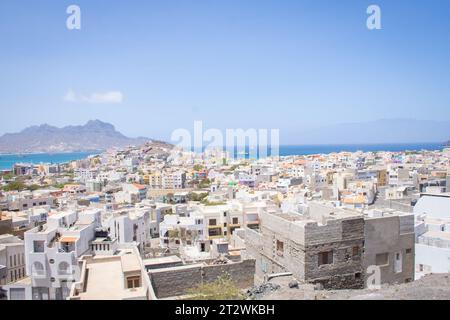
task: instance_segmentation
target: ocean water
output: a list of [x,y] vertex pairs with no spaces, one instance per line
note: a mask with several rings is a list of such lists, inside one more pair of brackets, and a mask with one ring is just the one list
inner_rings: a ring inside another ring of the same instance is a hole
[[[388,151],[394,152],[409,151],[415,151],[428,150],[426,151],[442,150],[444,147],[442,143],[405,143],[401,144],[352,144],[330,145],[283,145],[279,147],[279,156],[301,155],[322,154],[327,154],[335,152],[345,152],[343,151],[352,152],[361,151],[365,152]],[[249,148],[247,147],[245,152],[238,152],[236,146],[234,151],[236,158],[249,158],[251,154]],[[275,150],[268,149],[269,155]]]
[[[351,152],[362,151],[366,152],[373,151],[390,151],[394,152],[399,151],[441,150],[445,147],[440,143],[418,143],[416,144],[375,144],[353,145],[349,144],[335,145],[288,145],[280,146],[279,151],[280,156],[297,155],[322,154],[345,151]],[[85,158],[91,155],[97,154],[100,152],[76,152],[74,153],[31,154],[19,155],[0,155],[0,170],[11,169],[15,163],[31,163],[35,164],[44,163],[62,163]]]
[[72,153],[42,153],[38,154],[8,155],[0,155],[0,170],[12,169],[13,165],[16,163],[33,163],[31,164],[49,163],[58,164],[86,158],[91,155],[95,155],[100,152],[74,152]]
[[295,145],[281,146],[279,150],[280,156],[297,155],[322,154],[345,151],[350,152],[362,151],[365,152],[388,151],[394,152],[409,151],[418,151],[425,150],[429,151],[438,150],[442,150],[444,147],[442,143],[410,143],[408,144],[404,143],[402,144],[353,144],[331,145],[307,145],[299,146]]

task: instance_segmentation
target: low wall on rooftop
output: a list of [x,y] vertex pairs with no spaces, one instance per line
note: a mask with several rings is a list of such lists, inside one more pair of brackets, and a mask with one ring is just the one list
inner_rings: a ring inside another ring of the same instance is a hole
[[212,265],[198,264],[176,267],[152,270],[148,272],[153,289],[157,298],[164,298],[188,294],[189,290],[203,283],[213,282],[221,275],[225,273],[229,274],[238,287],[244,289],[250,287],[254,284],[255,264],[255,259],[250,259],[239,262],[217,265]]

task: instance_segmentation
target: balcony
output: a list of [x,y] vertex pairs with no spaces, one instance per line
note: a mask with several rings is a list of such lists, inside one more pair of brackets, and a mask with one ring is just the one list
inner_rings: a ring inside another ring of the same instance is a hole
[[46,264],[36,260],[35,261],[31,263],[31,276],[37,279],[43,279],[47,278],[47,273]]
[[213,226],[215,227],[209,228],[208,233],[208,239],[212,239],[221,238],[223,237],[222,232],[222,227],[218,226]]

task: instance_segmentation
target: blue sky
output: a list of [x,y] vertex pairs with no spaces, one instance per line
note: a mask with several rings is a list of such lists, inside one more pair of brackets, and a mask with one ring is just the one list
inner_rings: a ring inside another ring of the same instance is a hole
[[[450,40],[450,1],[444,0],[371,0],[295,0],[199,0],[173,1],[39,0],[0,0],[0,112],[2,116],[0,134],[18,131],[28,126],[44,123],[59,126],[84,123],[93,118],[113,123],[122,132],[130,136],[146,136],[168,140],[172,131],[177,128],[192,128],[193,120],[202,120],[206,128],[280,128],[282,139],[289,132],[289,143],[295,142],[295,133],[305,129],[349,122],[359,122],[387,118],[412,118],[426,120],[450,120]],[[369,31],[366,27],[366,8],[371,4],[379,4],[382,14],[382,30]],[[81,7],[81,30],[69,31],[66,27],[66,7],[75,3]]]

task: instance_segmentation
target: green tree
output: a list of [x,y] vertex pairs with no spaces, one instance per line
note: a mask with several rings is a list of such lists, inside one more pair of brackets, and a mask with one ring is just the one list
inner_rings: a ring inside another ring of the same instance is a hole
[[11,180],[14,176],[14,174],[10,173],[1,173],[0,176],[1,178],[2,176],[4,180]]
[[197,165],[194,165],[193,170],[196,171],[201,171],[203,168],[203,166],[199,164],[195,164]]
[[36,184],[33,184],[29,186],[28,185],[27,190],[32,191],[34,191],[40,189],[40,186]]
[[25,184],[21,181],[15,181],[11,182],[3,188],[6,191],[21,191],[25,189]]

